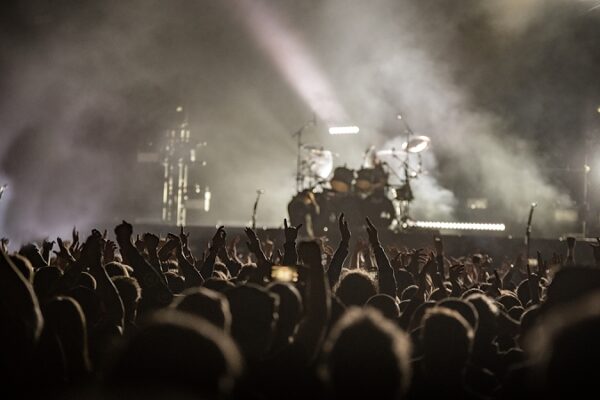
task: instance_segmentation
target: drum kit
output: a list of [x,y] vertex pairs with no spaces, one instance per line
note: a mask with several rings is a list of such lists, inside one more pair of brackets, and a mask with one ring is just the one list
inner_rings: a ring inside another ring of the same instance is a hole
[[[423,172],[421,166],[421,154],[431,146],[431,139],[426,136],[414,136],[407,125],[407,137],[401,149],[386,149],[376,150],[374,146],[367,149],[361,167],[355,170],[344,165],[334,168],[334,158],[338,155],[320,146],[299,144],[297,179],[298,191],[288,205],[290,220],[293,225],[302,224],[308,236],[319,236],[328,231],[336,229],[338,213],[344,212],[349,224],[355,228],[360,228],[364,223],[364,218],[368,217],[379,229],[401,229],[407,227],[409,207],[414,198],[410,184],[411,180],[416,178]],[[411,167],[411,156],[418,156],[418,168]],[[400,163],[390,163],[383,161],[387,157],[391,157]],[[392,164],[401,165],[402,171],[396,171]]]

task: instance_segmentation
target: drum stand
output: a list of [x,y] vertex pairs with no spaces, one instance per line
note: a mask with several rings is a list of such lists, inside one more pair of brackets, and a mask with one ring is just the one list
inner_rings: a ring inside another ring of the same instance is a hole
[[303,164],[302,155],[302,149],[303,147],[302,136],[306,128],[316,125],[316,117],[313,113],[312,119],[303,124],[299,129],[294,132],[291,136],[297,138],[297,158],[296,181],[296,191],[298,193],[304,189],[304,183],[305,177],[302,171],[302,162]]

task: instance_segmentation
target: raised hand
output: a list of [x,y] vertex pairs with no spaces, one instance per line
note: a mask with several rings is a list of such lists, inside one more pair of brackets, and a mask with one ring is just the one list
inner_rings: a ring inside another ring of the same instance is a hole
[[415,276],[419,273],[419,266],[427,262],[427,257],[424,253],[424,249],[420,248],[422,249],[417,249],[413,251],[410,255],[410,261],[407,266],[406,269],[410,272]]
[[390,262],[395,271],[397,271],[401,270],[405,268],[405,266],[403,262],[403,253],[399,252],[396,255]]
[[226,233],[224,227],[225,226],[220,226],[217,230],[211,241],[211,249],[217,250],[226,245]]
[[4,237],[0,239],[0,250],[6,253],[8,253],[9,238]]
[[42,245],[42,251],[45,253],[49,253],[53,248],[55,242],[53,241],[49,241],[46,239],[44,239]]
[[72,248],[77,246],[79,243],[79,233],[74,225],[72,232],[72,239],[71,246]]
[[252,253],[256,254],[261,250],[260,246],[260,242],[255,232],[250,228],[245,228],[244,232],[248,238],[247,245],[249,249]]
[[108,263],[115,261],[116,257],[117,246],[115,242],[111,240],[105,240],[105,242],[103,252],[103,261],[105,264]]
[[69,246],[68,248],[60,237],[57,237],[57,242],[59,249],[59,251],[53,251],[56,256],[61,259],[71,262],[75,261],[75,259],[70,251]]
[[238,257],[237,246],[241,240],[239,236],[235,236],[229,243],[228,248],[228,254],[232,259],[237,260]]
[[304,224],[299,224],[299,225],[295,227],[290,225],[288,227],[287,219],[284,219],[284,229],[285,239],[286,243],[295,243],[296,240],[298,235],[299,231],[303,225]]
[[101,266],[101,263],[104,246],[104,242],[101,235],[99,231],[93,230],[91,235],[87,239],[82,248],[81,255],[81,261],[84,266],[88,267],[93,268]]
[[342,242],[348,243],[351,237],[351,233],[348,226],[348,222],[346,220],[344,216],[344,213],[341,213],[338,219],[338,224]]
[[115,228],[115,233],[117,240],[118,243],[120,244],[126,241],[131,243],[131,239],[133,234],[133,229],[132,225],[127,222],[124,219],[121,224],[117,225]]
[[453,282],[458,282],[459,277],[464,273],[465,269],[465,268],[464,264],[454,264],[456,265],[452,265],[449,269],[449,272],[450,282],[455,283]]
[[[172,255],[173,250],[181,246],[180,238],[172,233],[168,233],[166,242],[157,253],[158,259],[161,261],[167,261]],[[160,266],[155,263],[155,267]],[[152,254],[149,255],[152,256]]]
[[182,225],[180,228],[179,240],[180,238],[181,244],[184,249],[188,247],[189,235],[190,235],[189,232],[187,233],[184,232],[184,228]]
[[378,232],[376,228],[372,223],[369,218],[366,218],[367,225],[366,230],[368,235],[369,241],[372,247],[376,247],[380,245],[379,239],[378,236]]
[[160,238],[156,235],[152,233],[147,232],[142,236],[142,240],[145,246],[148,251],[156,251],[160,242]]
[[145,249],[145,245],[143,240],[141,239],[139,234],[137,234],[134,243],[135,248],[139,251],[137,252],[143,253]]
[[43,240],[42,245],[42,256],[43,258],[46,262],[48,265],[50,262],[50,254],[52,250],[54,245],[54,241],[50,241],[49,242],[47,238]]

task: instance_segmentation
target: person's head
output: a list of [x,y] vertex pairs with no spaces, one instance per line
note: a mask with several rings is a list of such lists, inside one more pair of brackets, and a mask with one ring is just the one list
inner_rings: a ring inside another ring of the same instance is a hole
[[68,295],[77,301],[84,313],[88,328],[93,328],[100,320],[102,316],[102,308],[101,301],[96,292],[83,286],[79,286],[69,290]]
[[273,341],[275,328],[278,317],[278,305],[279,301],[278,296],[262,287],[251,284],[247,284],[230,289],[225,293],[229,301],[232,318],[231,331],[233,337],[239,345],[242,351],[247,358],[254,361],[262,359],[267,353]]
[[395,271],[395,275],[397,283],[397,293],[398,297],[401,297],[402,292],[408,287],[415,284],[414,278],[410,272],[401,268],[400,270]]
[[220,293],[224,293],[228,290],[233,288],[236,286],[231,282],[227,280],[221,279],[219,279],[214,277],[209,279],[208,279],[204,282],[203,287]]
[[374,308],[378,310],[384,316],[390,319],[395,320],[400,316],[400,311],[398,303],[396,299],[386,294],[377,294],[368,299],[366,305]]
[[415,310],[411,318],[408,329],[409,333],[421,327],[423,318],[427,311],[435,306],[435,302],[431,301],[426,301],[418,306]]
[[413,298],[417,292],[418,290],[418,286],[414,285],[409,285],[401,294],[401,298],[400,296],[401,301],[407,301]]
[[523,307],[519,306],[515,306],[515,307],[510,308],[507,313],[510,317],[516,321],[520,321],[521,319],[521,317],[524,311]]
[[475,331],[477,330],[478,322],[478,316],[476,308],[469,302],[465,300],[458,298],[448,298],[443,300],[438,303],[438,307],[443,307],[458,312],[469,324],[471,328]]
[[114,276],[112,280],[119,293],[123,303],[126,318],[131,322],[135,320],[137,311],[137,308],[142,295],[142,291],[138,282],[135,278],[127,276]]
[[177,310],[192,314],[203,318],[228,333],[230,332],[231,322],[231,314],[227,298],[222,294],[204,287],[186,289],[172,304]]
[[77,301],[70,297],[59,296],[53,298],[44,304],[42,308],[44,319],[44,333],[56,340],[61,352],[64,357],[65,371],[68,375],[69,379],[76,379],[78,374],[88,371],[90,368],[87,339],[87,329],[85,317],[81,308]]
[[109,277],[113,278],[117,276],[130,276],[133,271],[131,267],[119,262],[114,261],[108,263],[104,265],[104,267]]
[[470,296],[474,294],[485,294],[485,292],[477,288],[471,288],[467,290],[461,295],[461,298],[465,299]]
[[520,323],[519,342],[522,348],[523,346],[523,341],[532,330],[536,327],[539,322],[541,315],[541,309],[539,305],[535,305],[529,307],[525,309],[521,316]]
[[96,279],[89,273],[85,272],[81,272],[79,276],[77,281],[77,285],[85,287],[92,290],[96,290],[97,284]]
[[476,332],[475,330],[476,338],[476,344],[483,345],[489,345],[492,341],[497,333],[497,319],[499,312],[498,308],[490,298],[486,295],[477,293],[468,296],[466,300],[472,304],[477,311],[478,319],[478,324]]
[[171,309],[158,312],[130,338],[120,353],[116,356],[114,364],[108,373],[106,379],[108,386],[119,394],[134,393],[139,395],[142,390],[145,394],[193,397],[212,399],[224,397],[231,391],[234,381],[241,371],[241,357],[235,343],[229,336],[212,324],[198,317]]
[[522,306],[521,302],[520,301],[516,295],[511,292],[507,293],[508,292],[504,291],[505,293],[500,296],[497,300],[499,303],[503,305],[505,310],[509,310],[514,307],[521,306]]
[[236,280],[241,283],[246,283],[255,272],[257,268],[256,264],[250,263],[243,265],[237,275]]
[[33,266],[29,260],[25,257],[21,255],[18,254],[8,255],[13,264],[30,284],[33,282],[34,272]]
[[226,279],[227,280],[231,278],[231,275],[229,270],[226,265],[221,262],[216,262],[215,261],[214,266],[213,274],[217,272],[221,273],[223,277],[222,279]]
[[57,286],[59,281],[62,276],[62,273],[60,269],[56,267],[42,267],[37,270],[34,275],[33,282],[34,290],[38,298],[42,301],[44,301],[50,298],[56,294]]
[[410,360],[411,348],[410,341],[405,333],[375,310],[370,308],[361,309],[352,306],[337,323],[332,330],[324,346],[325,366],[328,381],[334,393],[334,397],[340,399],[367,398],[382,399],[399,399],[406,390],[410,382],[411,376]]
[[561,399],[574,397],[574,391],[581,393],[593,393],[597,391],[598,368],[597,364],[600,357],[600,307],[600,291],[571,302],[562,304],[546,312],[537,327],[532,330],[525,340],[525,346],[546,388],[545,398],[555,399]]
[[302,299],[300,294],[296,287],[288,283],[278,282],[274,282],[268,285],[268,290],[279,296],[279,307],[278,312],[279,318],[277,322],[275,342],[280,345],[289,343],[294,334],[302,316],[303,308]]
[[170,270],[164,273],[165,279],[166,277],[167,284],[172,293],[179,294],[185,290],[185,279],[174,271]]
[[369,298],[377,294],[377,290],[376,285],[372,277],[367,273],[360,270],[352,270],[343,274],[335,291],[336,296],[348,307],[353,305],[358,306],[363,306]]
[[463,370],[471,352],[474,334],[473,330],[469,323],[457,312],[445,307],[435,307],[428,310],[423,319],[421,334],[421,341],[423,345],[424,367],[429,372],[443,375],[452,374]]
[[516,293],[520,302],[524,307],[529,305],[528,303],[530,302],[531,298],[529,284],[528,280],[526,279],[519,284],[517,288]]

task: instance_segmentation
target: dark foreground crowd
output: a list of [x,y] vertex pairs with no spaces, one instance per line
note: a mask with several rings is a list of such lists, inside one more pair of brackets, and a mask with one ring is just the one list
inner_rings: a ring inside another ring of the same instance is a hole
[[597,398],[600,356],[600,242],[591,246],[597,266],[576,266],[574,238],[547,259],[538,254],[537,265],[518,255],[515,262],[496,265],[486,255],[476,254],[453,258],[445,255],[441,239],[436,237],[429,249],[407,250],[400,245],[382,247],[375,227],[366,220],[366,232],[350,232],[342,214],[339,219],[339,243],[335,251],[323,241],[297,241],[299,228],[285,225],[283,249],[259,240],[255,232],[246,228],[246,247],[226,237],[225,228],[219,228],[203,254],[192,254],[190,240],[184,230],[163,239],[149,232],[135,238],[132,225],[124,222],[115,228],[113,237],[95,230],[82,242],[76,230],[70,239],[26,245],[14,253],[4,238],[0,252],[0,381],[2,398],[205,399],[440,399]]

